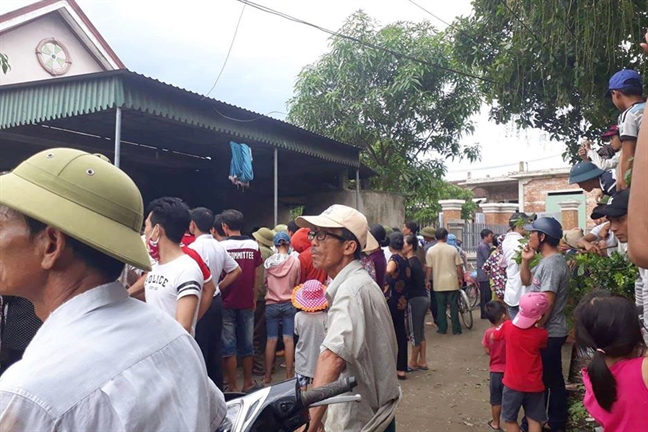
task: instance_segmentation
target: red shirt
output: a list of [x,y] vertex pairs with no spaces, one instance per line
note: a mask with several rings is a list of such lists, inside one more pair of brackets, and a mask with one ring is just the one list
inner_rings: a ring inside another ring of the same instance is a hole
[[489,348],[490,354],[490,372],[505,373],[506,355],[506,344],[505,340],[495,340],[490,336],[497,330],[492,327],[485,331],[482,341],[482,346]]
[[228,287],[222,293],[223,308],[227,309],[253,309],[255,306],[255,298],[254,293],[256,272],[256,268],[264,263],[256,241],[244,236],[234,236],[226,239],[221,242],[230,255],[239,265],[242,271],[241,275]]
[[181,242],[183,246],[188,246],[195,241],[196,237],[190,234],[184,234],[183,238],[182,238]]
[[212,277],[209,267],[205,264],[200,255],[194,250],[185,246],[180,247],[184,253],[192,258],[198,265],[203,275],[204,283],[209,282]]
[[511,321],[505,321],[496,331],[492,333],[494,340],[505,340],[507,345],[505,371],[503,381],[504,385],[516,391],[533,393],[545,391],[545,387],[541,377],[543,371],[540,350],[547,346],[548,334],[547,330],[534,327],[527,329],[521,329],[513,325]]
[[317,280],[322,283],[325,283],[327,279],[327,275],[326,271],[316,269],[313,265],[313,261],[310,247],[299,254],[300,270],[300,283],[304,283],[308,280]]

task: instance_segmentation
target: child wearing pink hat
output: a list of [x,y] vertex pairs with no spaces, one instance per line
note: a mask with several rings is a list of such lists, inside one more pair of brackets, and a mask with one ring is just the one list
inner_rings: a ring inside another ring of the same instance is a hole
[[307,386],[312,383],[318,358],[320,353],[320,347],[324,340],[326,333],[327,314],[328,302],[324,293],[326,287],[317,280],[308,280],[294,288],[292,296],[292,305],[299,310],[295,317],[294,333],[299,337],[295,355],[295,372],[302,390],[306,390]]
[[519,312],[512,321],[506,321],[492,334],[493,340],[506,340],[506,361],[503,381],[504,387],[502,395],[502,417],[506,425],[506,431],[520,431],[517,421],[520,408],[524,407],[524,412],[527,419],[529,432],[541,432],[543,423],[547,420],[545,409],[544,391],[545,387],[542,378],[543,369],[540,349],[547,347],[548,331],[535,325],[549,309],[549,302],[545,294],[537,292],[530,292],[521,297],[519,304]]

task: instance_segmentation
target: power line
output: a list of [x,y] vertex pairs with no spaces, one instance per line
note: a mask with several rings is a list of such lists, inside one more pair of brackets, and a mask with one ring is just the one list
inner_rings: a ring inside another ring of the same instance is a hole
[[241,10],[230,45],[225,59],[221,69],[213,85],[209,91],[204,95],[203,99],[207,97],[215,88],[218,83],[221,76],[226,66],[232,50],[239,28],[242,19],[246,4],[243,4],[243,8]]
[[[492,169],[503,168],[518,165],[518,161],[514,163],[512,163],[494,166],[471,168],[456,170],[449,170],[448,172],[450,173],[469,172],[487,170]],[[530,163],[537,162],[547,160],[563,155],[559,153],[553,155],[535,159],[524,161],[526,163]]]
[[411,3],[430,15],[435,18],[439,21],[445,24],[449,27],[453,27],[453,25],[442,19],[428,10],[423,7],[412,0],[407,0]]
[[242,123],[246,123],[253,122],[258,120],[267,118],[269,115],[274,113],[287,115],[287,113],[279,111],[271,111],[265,114],[260,115],[251,119],[239,119],[228,116],[220,112],[216,107],[212,106],[213,110],[222,117],[229,120]]
[[500,2],[516,19],[529,33],[541,46],[544,46],[543,43],[537,36],[523,21],[508,5],[505,0],[499,0]]
[[345,35],[335,31],[330,30],[320,26],[300,19],[267,7],[262,5],[257,4],[248,0],[236,0],[245,4],[267,13],[278,16],[291,21],[312,27],[330,35],[353,41],[366,47],[385,52],[397,57],[411,60],[435,68],[467,77],[494,84],[498,84],[497,82],[480,76],[431,63],[425,60],[395,51],[391,49],[373,44],[351,36]]

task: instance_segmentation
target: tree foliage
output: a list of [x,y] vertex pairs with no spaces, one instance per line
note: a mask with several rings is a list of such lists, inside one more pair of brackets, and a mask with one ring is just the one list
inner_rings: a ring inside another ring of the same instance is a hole
[[438,33],[430,23],[399,22],[382,27],[361,10],[349,17],[339,33],[422,60],[417,61],[378,50],[340,37],[332,37],[329,50],[315,63],[305,67],[298,76],[293,96],[288,103],[289,111],[288,120],[298,125],[338,140],[363,148],[362,161],[380,174],[371,181],[374,189],[403,193],[407,199],[408,209],[423,208],[441,198],[446,159],[465,157],[474,161],[478,156],[478,146],[462,147],[459,143],[460,138],[474,129],[469,117],[479,109],[480,101],[474,94],[476,89],[474,80],[439,68],[458,68],[453,59],[452,46],[442,33]]
[[0,53],[0,68],[5,75],[7,74],[7,73],[11,68],[8,60],[8,56],[6,54]]
[[565,141],[568,147],[566,153],[575,159],[579,136],[593,137],[609,125],[615,123],[618,113],[610,102],[604,98],[610,75],[623,68],[633,68],[648,73],[648,65],[640,59],[638,42],[642,40],[648,20],[647,0],[473,0],[474,13],[469,17],[458,20],[451,29],[458,61],[473,68],[482,75],[481,89],[492,106],[491,117],[502,124],[514,119],[520,127],[536,127],[547,131],[552,138]]

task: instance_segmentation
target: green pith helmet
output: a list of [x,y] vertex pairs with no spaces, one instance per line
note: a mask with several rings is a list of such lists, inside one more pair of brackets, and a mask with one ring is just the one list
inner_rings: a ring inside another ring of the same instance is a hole
[[150,258],[140,235],[143,219],[143,201],[139,190],[133,181],[122,171],[108,162],[106,157],[68,148],[56,148],[41,152],[24,161],[10,173],[0,176],[0,203],[24,215],[56,228],[73,238],[120,261],[145,270],[150,270]]
[[570,171],[569,182],[571,184],[584,182],[588,180],[594,179],[599,177],[605,172],[593,163],[588,161],[581,161],[576,164],[572,167]]

